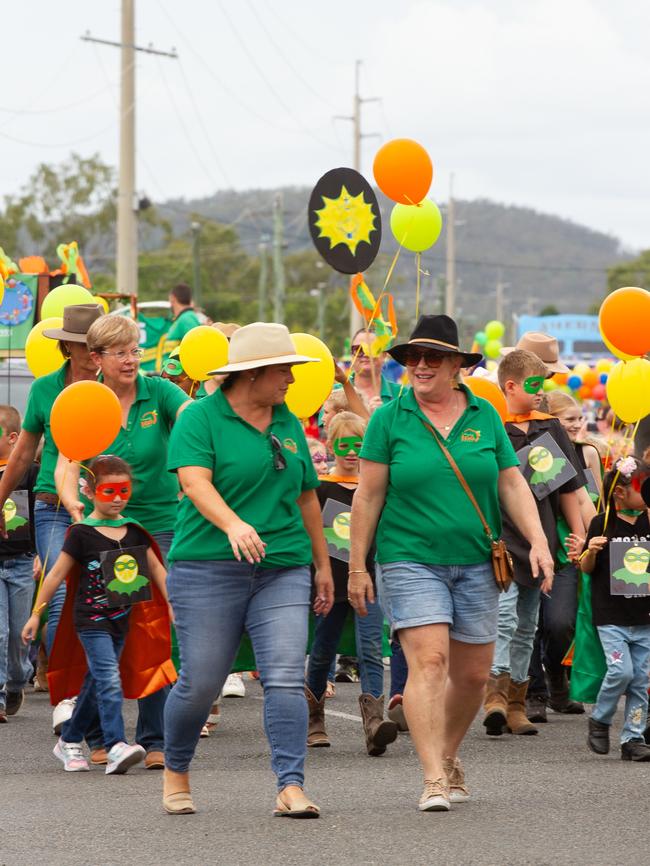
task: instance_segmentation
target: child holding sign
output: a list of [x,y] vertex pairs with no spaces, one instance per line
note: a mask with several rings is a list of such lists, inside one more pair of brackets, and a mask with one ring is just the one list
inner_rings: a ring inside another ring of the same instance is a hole
[[[581,569],[591,576],[593,623],[597,630],[604,651],[607,670],[589,722],[588,745],[596,754],[608,754],[610,746],[609,733],[620,696],[625,695],[625,722],[620,736],[622,760],[650,762],[650,748],[644,741],[648,704],[648,676],[650,664],[650,603],[648,565],[650,561],[650,524],[641,493],[641,485],[648,472],[648,467],[632,456],[619,459],[603,481],[604,511],[592,520],[580,560]],[[614,547],[621,547],[626,551],[623,560],[638,585],[629,584],[634,594],[618,594],[621,569],[614,556]],[[577,545],[581,540],[572,536],[571,541]]]
[[[67,575],[73,592],[68,592],[60,627],[57,631],[48,677],[53,701],[59,697],[57,690],[79,695],[71,719],[64,724],[54,754],[69,772],[88,771],[89,766],[82,752],[82,741],[95,719],[98,710],[107,756],[106,774],[122,774],[144,758],[145,751],[140,745],[127,745],[122,715],[123,685],[120,675],[120,657],[127,641],[129,622],[135,615],[135,602],[142,602],[154,609],[159,634],[168,636],[160,640],[162,654],[153,651],[141,657],[147,659],[149,692],[160,687],[159,678],[169,677],[169,631],[165,584],[166,572],[152,545],[152,540],[139,524],[120,515],[131,495],[132,472],[128,464],[116,456],[104,455],[95,459],[89,467],[87,496],[95,504],[92,513],[82,522],[70,527],[59,558],[45,579],[36,600],[33,613],[24,626],[22,636],[27,645],[37,631],[39,615]],[[68,634],[71,619],[88,668],[80,693],[74,677],[83,666],[83,658]],[[134,629],[134,638],[142,643],[142,629]],[[57,656],[63,656],[64,669],[57,671]]]

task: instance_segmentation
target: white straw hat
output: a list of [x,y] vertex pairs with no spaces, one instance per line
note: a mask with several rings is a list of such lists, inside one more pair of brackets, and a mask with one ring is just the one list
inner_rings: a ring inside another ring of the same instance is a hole
[[297,354],[287,326],[281,324],[256,322],[242,327],[233,334],[229,343],[228,364],[217,369],[211,370],[208,375],[216,375],[242,371],[277,364],[300,364],[321,360],[319,359]]

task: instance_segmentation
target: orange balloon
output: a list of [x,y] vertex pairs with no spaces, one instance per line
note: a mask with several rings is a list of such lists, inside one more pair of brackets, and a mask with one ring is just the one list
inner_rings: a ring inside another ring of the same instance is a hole
[[463,383],[470,389],[475,396],[485,399],[493,405],[504,423],[507,415],[507,406],[504,394],[498,386],[494,383],[485,378],[472,376],[464,379]]
[[70,385],[61,392],[53,404],[50,417],[51,433],[58,450],[67,458],[74,461],[81,461],[95,456],[105,451],[117,437],[122,421],[122,412],[119,400],[113,391],[102,383],[94,381],[80,381]]
[[559,385],[564,385],[567,383],[569,374],[567,373],[556,373],[550,378]]
[[588,386],[590,389],[596,385],[600,383],[600,377],[599,373],[595,371],[590,369],[582,376],[583,386]]
[[599,310],[599,326],[606,343],[625,355],[639,357],[650,351],[650,330],[647,325],[650,320],[650,292],[638,287],[625,287],[616,290],[606,297]]
[[382,146],[376,154],[373,165],[373,171],[376,183],[386,196],[396,202],[409,205],[416,205],[425,198],[430,189],[433,177],[433,165],[428,153],[419,143],[410,139],[393,139]]
[[579,397],[583,400],[590,399],[592,396],[592,386],[584,384],[578,390]]

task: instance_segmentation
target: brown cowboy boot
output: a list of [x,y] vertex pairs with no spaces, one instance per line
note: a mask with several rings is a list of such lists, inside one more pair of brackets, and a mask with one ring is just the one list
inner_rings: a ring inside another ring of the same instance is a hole
[[485,714],[483,722],[487,735],[498,736],[502,735],[507,722],[508,694],[511,676],[507,673],[502,673],[496,676],[491,674],[488,680],[485,700],[484,704]]
[[508,696],[507,719],[507,728],[510,733],[518,735],[537,735],[538,729],[530,722],[525,713],[525,701],[529,680],[519,683],[515,683],[511,679]]
[[398,726],[394,721],[384,720],[384,695],[376,698],[366,692],[359,696],[359,702],[363,723],[367,751],[370,756],[378,756],[384,753],[387,745],[396,740],[398,732]]
[[309,711],[307,745],[309,747],[330,747],[330,742],[325,727],[325,712],[324,708],[325,694],[322,695],[320,700],[317,700],[309,688],[305,685],[305,693]]

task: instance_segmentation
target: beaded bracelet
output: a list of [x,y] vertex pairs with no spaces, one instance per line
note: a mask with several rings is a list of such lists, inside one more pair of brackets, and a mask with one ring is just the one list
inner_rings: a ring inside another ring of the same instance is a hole
[[39,606],[34,608],[32,611],[32,615],[36,615],[40,614],[41,611],[48,606],[48,602],[44,602],[39,605]]

